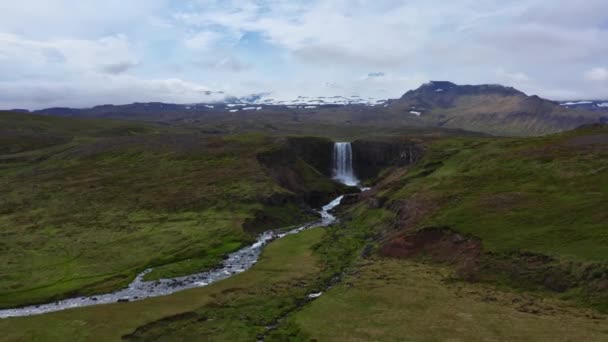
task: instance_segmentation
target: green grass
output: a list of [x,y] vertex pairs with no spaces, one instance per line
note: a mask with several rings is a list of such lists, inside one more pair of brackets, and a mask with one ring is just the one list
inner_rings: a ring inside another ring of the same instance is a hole
[[303,340],[334,341],[445,341],[600,341],[608,339],[608,324],[605,317],[589,318],[596,315],[592,311],[573,308],[565,302],[498,290],[489,286],[449,282],[452,270],[403,260],[380,259],[360,263],[357,268],[338,285],[289,319],[299,328]]
[[[170,296],[158,297],[137,302],[121,303],[69,310],[38,316],[0,320],[0,329],[3,333],[2,340],[7,341],[27,340],[32,341],[120,341],[122,336],[131,334],[138,328],[157,321],[157,326],[164,332],[172,331],[172,335],[165,335],[164,339],[208,336],[218,340],[249,340],[265,330],[264,326],[255,326],[243,318],[249,315],[259,318],[265,315],[269,317],[280,311],[282,304],[277,302],[275,297],[295,287],[300,296],[306,294],[306,288],[296,288],[293,284],[302,284],[311,281],[320,270],[319,259],[313,255],[311,248],[321,240],[324,234],[323,229],[313,229],[297,235],[288,236],[267,246],[260,260],[251,270],[207,287],[183,291]],[[163,321],[162,319],[188,312],[196,317],[210,312],[218,315],[217,319],[198,321],[193,327],[187,319],[184,325],[189,329],[171,331],[180,320]],[[230,310],[234,307],[224,303],[240,301],[243,311]],[[154,324],[150,330],[143,330],[147,334],[155,333]],[[283,299],[289,301],[293,294]]]
[[110,120],[68,118],[44,116],[0,111],[0,154],[14,154],[67,143],[74,139],[88,137],[128,136],[163,132],[168,130],[161,125]]
[[[0,328],[8,341],[24,339],[29,340],[117,340],[128,335],[131,340],[192,340],[204,336],[211,340],[251,341],[266,333],[268,341],[290,339],[300,335],[283,318],[297,312],[305,302],[308,294],[323,291],[335,277],[343,273],[360,252],[376,224],[383,224],[392,218],[389,212],[382,210],[360,212],[358,223],[346,229],[340,226],[309,230],[296,235],[290,235],[267,246],[259,262],[249,271],[207,287],[180,292],[169,296],[149,299],[139,302],[124,303],[83,308],[29,317],[11,319],[0,321]],[[279,323],[277,329],[268,332],[266,326]]]
[[8,306],[51,299],[56,296],[104,291],[123,285],[145,267],[180,261],[180,266],[167,273],[160,270],[158,274],[175,274],[190,271],[195,265],[181,261],[194,258],[194,263],[208,265],[221,260],[222,254],[252,239],[241,230],[242,223],[261,207],[256,200],[281,190],[268,179],[252,157],[239,158],[226,155],[226,151],[207,150],[199,155],[180,156],[172,153],[128,152],[121,151],[88,157],[55,156],[20,174],[1,178],[0,187],[6,195],[2,201],[3,214],[0,218],[3,236],[2,273],[6,275],[0,282],[0,306]]
[[482,239],[485,249],[489,251],[504,252],[519,250],[534,252],[571,260],[601,262],[608,254],[608,232],[605,228],[608,221],[608,212],[602,209],[608,205],[608,152],[605,147],[590,145],[576,145],[576,140],[589,135],[608,135],[604,128],[588,131],[583,130],[544,138],[522,139],[455,139],[441,140],[431,144],[428,156],[404,177],[385,189],[383,195],[393,200],[403,199],[428,203],[425,215],[410,228],[418,228],[428,226],[448,226],[460,232],[473,235]]
[[427,156],[415,167],[386,175],[378,187],[378,196],[384,199],[386,207],[398,214],[397,225],[384,231],[385,240],[395,235],[410,234],[428,227],[448,227],[463,235],[480,239],[484,253],[473,266],[459,265],[462,278],[494,284],[508,288],[537,291],[543,296],[550,292],[559,292],[561,297],[608,313],[608,295],[602,286],[601,274],[606,271],[608,211],[604,210],[608,204],[608,133],[606,127],[596,126],[540,138],[502,139],[490,138],[453,138],[427,141]]
[[62,135],[95,137],[112,136],[121,136],[165,131],[160,128],[164,126],[147,123],[99,119],[70,118],[51,116],[17,113],[4,111],[0,111],[0,125],[3,131],[12,131],[28,133],[34,132],[48,134],[58,134]]
[[[200,255],[186,259],[156,267],[144,277],[145,281],[167,278],[172,278],[196,273],[206,269],[210,269],[222,262],[224,256],[244,246],[243,241],[229,241],[210,246],[206,244],[202,244],[194,246]],[[186,250],[186,255],[193,253]],[[213,240],[213,236],[209,236],[209,240]]]
[[[61,340],[67,336],[73,340],[118,340],[122,335],[134,340],[192,340],[204,337],[210,340],[250,341],[264,334],[267,341],[302,340],[420,340],[439,341],[448,339],[469,340],[600,340],[607,338],[608,327],[603,316],[545,293],[534,293],[454,281],[454,271],[448,266],[424,264],[415,261],[382,259],[373,256],[365,259],[382,241],[387,232],[397,233],[393,225],[397,216],[393,205],[400,199],[426,197],[436,200],[437,206],[426,212],[412,228],[423,227],[445,208],[459,203],[471,193],[488,190],[482,181],[479,188],[459,186],[449,182],[452,178],[471,177],[477,172],[468,161],[479,152],[490,165],[494,165],[490,157],[503,159],[505,148],[540,146],[537,141],[499,140],[465,138],[433,141],[429,157],[402,177],[387,175],[376,196],[387,196],[384,207],[371,206],[367,200],[342,213],[343,223],[334,227],[313,230],[275,242],[266,249],[262,259],[252,270],[209,287],[138,302],[85,308],[32,317],[0,321],[0,330],[6,331],[8,340],[28,339]],[[307,293],[326,291],[317,301],[306,304]],[[522,184],[534,183],[538,177],[533,172]],[[327,291],[328,284],[336,278],[340,282]],[[485,170],[481,180],[497,170]],[[275,324],[275,329],[267,331],[266,326]],[[509,228],[516,231],[525,227],[518,226]],[[508,183],[495,187],[510,187]]]
[[[148,275],[148,279],[183,275],[207,269],[221,261],[224,255],[253,241],[254,231],[244,231],[243,225],[258,216],[264,216],[267,220],[253,223],[255,231],[277,228],[311,220],[311,216],[295,205],[300,194],[291,192],[278,185],[256,158],[258,154],[285,144],[283,140],[256,135],[210,137],[169,129],[165,132],[149,130],[150,125],[96,120],[79,120],[1,113],[0,119],[11,123],[6,129],[27,131],[30,137],[36,134],[79,134],[66,143],[0,156],[0,269],[0,307],[11,307],[54,300],[68,296],[106,292],[125,286],[136,274],[149,267],[158,267]],[[335,191],[335,183],[315,179],[325,177],[297,157],[298,169],[292,171],[306,181],[297,191]],[[278,196],[285,198],[285,206],[264,204],[267,199]]]
[[[593,289],[576,285],[560,295],[521,285],[564,270],[601,279],[608,240],[606,221],[608,156],[605,143],[606,129],[595,127],[548,137],[527,139],[439,136],[418,137],[426,149],[426,157],[414,168],[385,171],[376,188],[364,200],[341,213],[342,224],[324,229],[315,229],[274,242],[267,247],[259,263],[249,271],[211,286],[138,302],[105,305],[0,321],[1,339],[10,340],[182,340],[255,340],[264,335],[267,341],[304,340],[603,340],[608,332],[604,316],[579,304],[601,305],[607,301],[593,297]],[[124,286],[142,269],[156,267],[147,279],[177,276],[199,271],[217,263],[223,255],[250,242],[255,231],[286,226],[311,219],[301,206],[303,199],[310,200],[320,192],[326,197],[344,190],[324,177],[310,147],[329,143],[325,140],[269,138],[253,126],[250,134],[211,137],[182,128],[127,128],[137,124],[90,122],[93,128],[80,135],[69,125],[82,125],[36,117],[15,125],[4,137],[13,137],[17,126],[31,127],[0,153],[0,301],[0,307],[16,306],[77,294],[105,292]],[[484,283],[464,283],[450,265],[423,263],[418,260],[393,260],[377,258],[373,252],[393,235],[413,233],[428,226],[447,226],[458,232],[480,238],[486,253],[481,260],[493,273],[480,278]],[[556,258],[546,268],[528,269],[521,252],[535,252]],[[353,126],[344,130],[334,127],[326,135],[358,136],[372,133]],[[33,132],[70,138],[62,141],[35,141]],[[293,124],[290,134],[299,135],[315,126]],[[529,278],[509,279],[508,270],[514,266]],[[308,293],[326,291],[318,301],[307,303]],[[237,132],[247,123],[235,123]],[[289,147],[304,142],[314,145]]]

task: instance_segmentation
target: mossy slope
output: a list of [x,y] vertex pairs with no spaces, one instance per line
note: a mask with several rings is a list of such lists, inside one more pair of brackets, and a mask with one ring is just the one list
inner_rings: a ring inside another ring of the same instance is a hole
[[[21,114],[1,114],[0,118],[12,123],[11,130],[21,130],[25,135],[4,146],[9,153],[0,156],[0,235],[0,275],[0,308],[54,300],[67,296],[104,292],[123,287],[139,272],[148,267],[163,266],[148,275],[149,279],[187,274],[211,267],[221,261],[223,255],[252,241],[257,231],[278,228],[315,219],[308,207],[311,193],[320,198],[331,197],[340,187],[295,154],[295,162],[278,171],[294,174],[296,188],[286,188],[269,176],[273,169],[260,164],[257,156],[288,145],[285,140],[255,135],[208,137],[169,128],[153,130],[151,125],[108,121],[40,117]],[[63,136],[66,140],[51,146],[27,141],[38,134]],[[246,222],[252,230],[242,229]]]

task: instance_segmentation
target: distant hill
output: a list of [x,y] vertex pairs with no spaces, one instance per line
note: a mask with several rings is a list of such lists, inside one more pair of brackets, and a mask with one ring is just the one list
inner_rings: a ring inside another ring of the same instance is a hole
[[391,112],[415,115],[428,125],[464,129],[498,135],[513,135],[517,136],[534,135],[540,135],[573,129],[584,124],[599,122],[602,114],[589,111],[571,109],[558,103],[535,96],[529,96],[515,88],[498,85],[458,85],[445,81],[432,81],[415,90],[409,91],[399,99],[390,101],[387,110]]
[[122,121],[56,117],[51,117],[20,112],[0,111],[0,154],[14,154],[64,144],[80,138],[117,137],[156,133],[164,131],[164,126],[145,123]]
[[372,99],[327,97],[316,99],[301,97],[292,101],[276,101],[257,97],[250,99],[228,99],[224,103],[174,104],[156,102],[121,105],[103,105],[85,109],[59,108],[44,109],[34,112],[43,115],[99,118],[156,122],[200,127],[206,131],[218,133],[236,133],[244,131],[283,131],[312,133],[327,125],[348,130],[352,127],[366,127],[373,130],[387,130],[396,131],[414,128],[451,128],[495,135],[518,136],[534,136],[554,133],[572,129],[582,125],[608,121],[608,103],[597,101],[574,102],[560,103],[528,95],[514,88],[497,85],[459,85],[445,81],[431,81],[414,90],[409,91],[398,99],[377,101]]

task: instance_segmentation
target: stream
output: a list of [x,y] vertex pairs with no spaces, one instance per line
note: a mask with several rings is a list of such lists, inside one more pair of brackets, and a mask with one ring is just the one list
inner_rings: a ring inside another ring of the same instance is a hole
[[148,269],[138,275],[128,287],[115,292],[85,297],[72,298],[45,304],[28,306],[19,308],[0,310],[0,318],[29,316],[75,308],[119,302],[136,301],[148,298],[167,295],[188,289],[203,287],[243,272],[249,269],[258,261],[264,246],[274,240],[290,235],[299,233],[310,228],[327,226],[333,224],[337,218],[329,212],[339,205],[344,196],[340,196],[324,206],[318,211],[321,217],[318,221],[312,222],[286,232],[278,230],[264,232],[259,235],[255,243],[232,253],[215,269],[186,276],[152,281],[143,281],[144,276],[153,270]]
[[[310,228],[328,226],[336,222],[336,217],[330,212],[340,204],[344,196],[339,196],[318,211],[321,217],[318,221],[308,223],[298,228],[286,232],[281,230],[267,231],[258,236],[255,243],[230,254],[217,268],[210,270],[186,276],[152,281],[144,281],[144,276],[153,270],[148,269],[137,275],[133,282],[126,288],[118,291],[100,295],[77,297],[39,305],[34,305],[18,308],[0,310],[0,318],[30,316],[74,308],[121,302],[138,301],[148,298],[168,295],[188,289],[203,287],[243,272],[249,269],[258,261],[264,246],[274,240],[285,236],[299,233]],[[345,142],[335,142],[334,147],[333,164],[333,178],[346,185],[357,186],[360,182],[355,175],[352,163],[352,150],[351,143]],[[318,297],[323,293],[319,293],[308,296],[313,299]],[[362,192],[369,189],[361,188]]]

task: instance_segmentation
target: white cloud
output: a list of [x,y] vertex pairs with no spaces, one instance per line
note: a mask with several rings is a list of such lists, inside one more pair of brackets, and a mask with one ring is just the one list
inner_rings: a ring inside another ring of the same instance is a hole
[[233,56],[227,56],[229,57],[224,57],[217,60],[211,61],[204,63],[205,66],[211,68],[215,70],[237,72],[241,72],[252,69],[252,66],[248,63],[244,62],[237,58]]
[[210,31],[203,31],[196,34],[192,36],[187,38],[184,43],[188,49],[201,51],[202,50],[206,50],[210,49],[222,39],[222,35],[216,32]]
[[210,87],[172,77],[148,79],[130,75],[131,70],[139,64],[131,43],[125,35],[114,35],[92,40],[78,39],[63,39],[35,40],[12,34],[0,33],[0,91],[0,108],[32,108],[37,109],[54,106],[69,106],[82,107],[106,103],[124,103],[141,101],[194,102],[217,100],[225,95],[208,93],[213,91]]
[[[411,75],[414,70],[428,74],[433,79],[447,78],[462,83],[486,82],[490,83],[505,82],[541,94],[564,94],[598,90],[572,80],[584,65],[599,60],[608,53],[608,31],[605,25],[608,18],[608,1],[590,0],[584,4],[565,3],[558,5],[539,0],[484,1],[466,0],[451,3],[435,0],[421,2],[384,0],[378,1],[356,1],[334,0],[305,2],[244,0],[240,1],[198,1],[205,9],[188,11],[177,16],[182,23],[196,27],[219,27],[234,34],[251,31],[260,33],[268,42],[289,52],[295,59],[292,63],[305,62],[320,68],[326,67],[359,69],[365,67],[381,67],[395,74]],[[566,71],[572,72],[568,79],[554,74]],[[522,70],[535,69],[535,80]],[[506,68],[497,72],[496,65],[502,65]],[[341,83],[339,79],[327,83]]]
[[89,39],[93,37],[105,36],[109,33],[125,32],[134,28],[141,27],[149,20],[167,10],[168,0],[113,0],[93,1],[71,0],[27,0],[11,1],[2,1],[2,9],[0,13],[0,31],[22,35],[36,39],[48,39],[62,37],[82,38]]
[[499,81],[505,82],[509,84],[514,83],[519,83],[528,82],[532,80],[530,78],[526,73],[522,72],[511,72],[501,68],[500,68],[496,70],[496,76]]
[[86,107],[97,104],[123,104],[142,101],[146,102],[159,101],[177,103],[187,103],[213,101],[221,99],[226,95],[213,92],[209,87],[179,79],[142,79],[135,77],[123,75],[98,75],[87,76],[73,82],[55,81],[50,82],[44,81],[33,83],[27,81],[7,82],[0,82],[0,102],[6,108],[30,108],[37,109],[57,106]]
[[[559,99],[576,98],[608,98],[607,72],[604,59],[608,52],[608,0],[586,0],[582,3],[539,0],[462,0],[450,2],[439,0],[414,1],[410,0],[192,0],[185,2],[162,0],[108,0],[92,3],[79,0],[23,0],[4,4],[0,13],[0,80],[4,93],[0,94],[0,108],[18,105],[23,107],[68,104],[91,105],[106,102],[157,100],[194,100],[202,89],[223,90],[237,96],[249,93],[272,92],[275,97],[361,94],[376,97],[394,97],[429,80],[449,80],[459,83],[502,83],[517,87],[526,92]],[[381,70],[384,77],[363,76]]]
[[233,3],[233,7],[222,6],[195,13],[184,13],[178,16],[184,23],[196,26],[217,25],[231,32],[258,31],[272,43],[287,49],[302,59],[319,63],[340,61],[358,64],[405,64],[404,56],[418,49],[417,45],[425,20],[416,17],[417,11],[405,6],[400,7],[396,10],[378,16],[368,12],[359,2],[334,1],[314,2],[310,5],[291,6],[282,1],[272,2],[272,6],[266,6],[262,3],[249,1]]
[[64,77],[68,74],[87,72],[123,73],[138,64],[138,60],[132,50],[126,37],[122,35],[109,36],[94,40],[72,39],[33,40],[12,34],[0,33],[0,59],[4,67],[0,67],[4,75],[11,74],[15,77],[27,77],[61,73]]
[[597,67],[590,70],[585,73],[585,79],[592,81],[602,82],[604,81],[608,81],[608,69],[600,67]]

